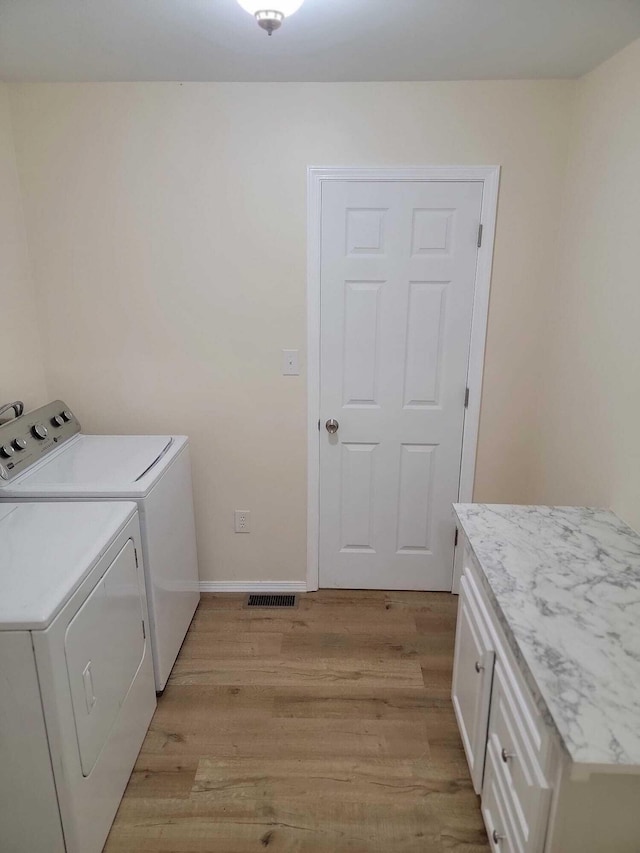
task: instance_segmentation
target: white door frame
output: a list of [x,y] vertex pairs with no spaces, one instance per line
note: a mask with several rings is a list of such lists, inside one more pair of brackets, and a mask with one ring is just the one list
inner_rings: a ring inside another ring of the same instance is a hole
[[464,421],[459,497],[460,502],[471,502],[473,494],[489,301],[500,170],[500,166],[420,166],[416,167],[307,167],[307,370],[308,428],[307,591],[313,591],[319,588],[319,530],[320,432],[318,426],[320,414],[320,299],[321,273],[321,202],[323,181],[477,181],[483,183],[481,221],[483,228],[481,246],[478,251],[468,374],[469,401]]

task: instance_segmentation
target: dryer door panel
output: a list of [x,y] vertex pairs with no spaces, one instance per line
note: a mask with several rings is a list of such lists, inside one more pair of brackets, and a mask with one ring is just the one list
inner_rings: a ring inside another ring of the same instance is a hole
[[69,624],[65,636],[65,653],[83,776],[89,775],[108,736],[143,658],[145,643],[141,594],[138,584],[135,549],[130,538]]

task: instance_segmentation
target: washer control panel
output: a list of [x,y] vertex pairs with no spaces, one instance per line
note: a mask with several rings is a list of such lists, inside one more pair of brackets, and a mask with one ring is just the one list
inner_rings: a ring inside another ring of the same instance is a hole
[[28,412],[0,426],[0,482],[10,480],[22,473],[48,453],[52,451],[79,432],[81,428],[73,413],[63,401],[57,400],[38,409]]

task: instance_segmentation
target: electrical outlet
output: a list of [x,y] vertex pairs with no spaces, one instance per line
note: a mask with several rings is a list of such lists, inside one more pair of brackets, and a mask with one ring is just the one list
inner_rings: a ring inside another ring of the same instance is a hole
[[240,510],[235,510],[234,514],[235,524],[235,533],[250,533],[250,511]]

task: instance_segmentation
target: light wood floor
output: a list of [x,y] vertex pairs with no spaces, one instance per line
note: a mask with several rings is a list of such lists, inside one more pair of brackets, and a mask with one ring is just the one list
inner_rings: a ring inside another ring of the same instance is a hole
[[450,701],[451,668],[457,598],[448,594],[323,591],[301,597],[298,610],[246,610],[241,595],[204,595],[148,733],[104,851],[110,853],[153,851],[159,853],[250,853],[256,851],[311,853],[430,853],[489,851],[476,797],[473,791]]

